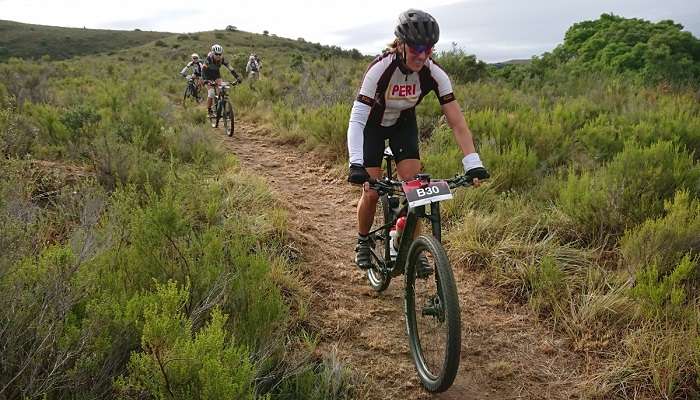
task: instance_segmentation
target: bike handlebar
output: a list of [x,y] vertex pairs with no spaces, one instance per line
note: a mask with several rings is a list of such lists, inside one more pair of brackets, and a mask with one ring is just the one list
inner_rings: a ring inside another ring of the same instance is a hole
[[[376,190],[380,195],[394,192],[397,189],[402,192],[403,181],[387,179],[387,178],[378,180],[371,177],[368,182],[370,186],[370,188]],[[441,180],[446,181],[451,189],[463,186],[470,186],[473,184],[472,180],[475,179],[465,174],[451,179],[430,179],[433,180]]]
[[[241,83],[242,81],[241,82],[237,81],[230,82],[228,81],[222,81],[219,87],[226,85],[228,85],[232,87],[237,85]],[[207,84],[216,84],[216,81],[210,80],[204,80],[204,83]]]

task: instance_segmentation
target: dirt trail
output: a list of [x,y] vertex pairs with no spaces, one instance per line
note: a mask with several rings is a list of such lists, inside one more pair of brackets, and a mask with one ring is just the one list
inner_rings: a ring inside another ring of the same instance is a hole
[[228,149],[240,158],[242,167],[265,178],[273,192],[288,205],[291,226],[305,241],[301,243],[303,259],[311,272],[308,279],[316,295],[311,301],[314,313],[319,315],[318,322],[321,334],[321,351],[335,350],[341,360],[369,378],[377,389],[370,397],[378,399],[561,399],[579,397],[574,391],[574,383],[579,382],[583,360],[568,349],[565,340],[541,325],[525,307],[508,303],[503,294],[484,284],[481,274],[453,265],[459,290],[463,336],[460,369],[456,380],[450,391],[437,395],[430,395],[422,390],[410,358],[403,316],[403,281],[397,277],[383,294],[377,294],[368,286],[365,275],[355,267],[352,261],[356,231],[355,206],[360,191],[337,178],[314,155],[300,151],[294,146],[277,144],[253,125],[243,122],[237,125],[234,138],[222,141]]

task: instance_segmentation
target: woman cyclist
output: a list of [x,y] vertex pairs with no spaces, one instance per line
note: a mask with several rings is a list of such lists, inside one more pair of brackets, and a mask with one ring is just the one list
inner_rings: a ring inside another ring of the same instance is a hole
[[458,144],[464,155],[462,162],[465,173],[470,177],[475,185],[479,186],[479,179],[487,178],[488,174],[475,150],[471,133],[452,90],[451,83],[445,71],[431,59],[433,47],[439,38],[439,26],[431,15],[423,11],[411,9],[400,14],[394,33],[396,37],[390,48],[372,62],[365,73],[361,87],[352,108],[347,136],[350,162],[348,181],[353,184],[365,184],[358,206],[358,237],[355,262],[361,269],[368,269],[371,265],[371,240],[369,234],[374,218],[378,195],[366,182],[371,178],[378,178],[381,173],[381,166],[386,138],[395,157],[399,178],[405,180],[411,179],[422,169],[419,158],[418,135],[415,108],[426,94],[433,91],[437,94],[443,112]]
[[202,69],[203,78],[208,84],[209,89],[208,91],[207,108],[209,116],[213,114],[212,108],[213,100],[216,94],[216,90],[221,83],[221,77],[220,68],[222,65],[227,68],[236,79],[237,83],[241,83],[241,78],[223,57],[223,47],[217,43],[211,46],[211,51],[207,56]]

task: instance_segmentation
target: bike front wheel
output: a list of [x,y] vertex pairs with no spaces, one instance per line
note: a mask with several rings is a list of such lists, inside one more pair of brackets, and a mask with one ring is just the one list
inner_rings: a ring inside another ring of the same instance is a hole
[[447,390],[453,383],[459,366],[461,342],[460,310],[456,286],[452,270],[446,253],[441,243],[433,236],[422,235],[415,239],[410,248],[405,276],[406,281],[405,310],[410,352],[419,377],[424,387],[431,392],[441,392]]
[[213,112],[209,114],[209,118],[211,125],[213,128],[217,128],[222,114],[222,107],[219,101],[219,99],[215,99],[214,102],[214,108]]
[[229,137],[233,136],[235,119],[234,114],[234,110],[231,103],[227,101],[224,104],[222,116],[223,121],[224,125],[224,129],[226,133]]

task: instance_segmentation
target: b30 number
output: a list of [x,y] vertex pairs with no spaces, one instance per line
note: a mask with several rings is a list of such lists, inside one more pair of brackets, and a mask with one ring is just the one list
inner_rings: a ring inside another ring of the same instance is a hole
[[440,188],[437,186],[430,186],[426,188],[420,188],[416,189],[416,192],[419,197],[423,197],[429,195],[435,195],[440,193]]

